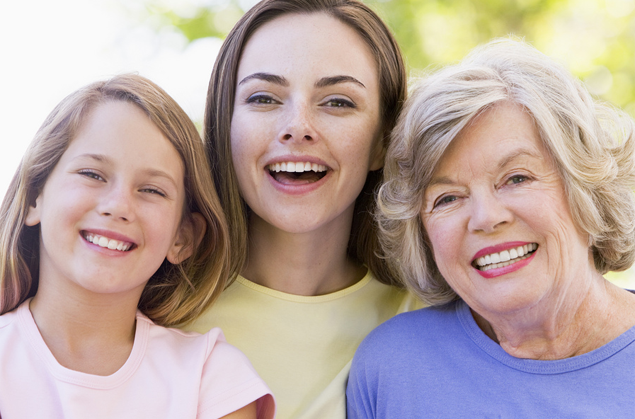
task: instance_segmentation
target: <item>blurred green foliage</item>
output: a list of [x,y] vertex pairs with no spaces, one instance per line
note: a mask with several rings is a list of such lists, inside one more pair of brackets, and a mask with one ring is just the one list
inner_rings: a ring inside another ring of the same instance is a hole
[[[596,97],[613,103],[635,116],[635,0],[363,0],[384,19],[393,31],[402,49],[411,75],[416,75],[430,66],[438,66],[458,61],[474,47],[493,38],[512,36],[524,39],[548,55],[558,60],[584,81],[588,88]],[[175,30],[180,32],[191,42],[199,38],[212,37],[224,38],[247,8],[254,4],[257,0],[140,0],[145,2],[145,16],[156,30]],[[635,288],[635,267],[625,272],[612,272],[606,275],[610,280],[623,287]]]
[[[523,38],[545,53],[559,60],[586,83],[590,91],[598,97],[623,108],[635,117],[635,0],[371,0],[366,0],[367,4],[379,13],[393,30],[406,58],[409,69],[415,74],[430,65],[440,65],[458,61],[475,46],[495,37],[514,36]],[[156,1],[147,1],[147,11],[155,17],[155,26],[164,27],[169,26],[183,33],[189,41],[205,37],[224,37],[249,5],[249,0],[209,0],[203,3],[199,0],[185,8],[173,9],[167,1],[162,8]]]

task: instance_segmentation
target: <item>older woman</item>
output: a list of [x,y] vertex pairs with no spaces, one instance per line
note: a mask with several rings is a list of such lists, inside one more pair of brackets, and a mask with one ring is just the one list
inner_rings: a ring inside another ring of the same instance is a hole
[[594,101],[577,80],[545,56],[530,47],[514,41],[496,41],[471,53],[461,64],[444,69],[418,84],[399,122],[386,158],[385,181],[379,195],[380,221],[384,248],[404,277],[409,287],[433,307],[397,316],[374,331],[361,345],[354,360],[347,392],[349,418],[490,417],[635,418],[635,295],[611,284],[601,274],[630,267],[635,255],[635,207],[632,190],[635,176],[633,120]]

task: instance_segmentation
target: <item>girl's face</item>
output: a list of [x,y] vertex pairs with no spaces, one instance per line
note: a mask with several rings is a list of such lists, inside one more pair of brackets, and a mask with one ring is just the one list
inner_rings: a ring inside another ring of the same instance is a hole
[[350,229],[354,204],[364,184],[369,170],[381,169],[383,162],[383,150],[381,142],[380,99],[377,65],[367,44],[352,28],[323,13],[283,15],[265,24],[255,32],[245,46],[238,69],[235,103],[231,128],[232,155],[241,194],[256,217],[283,231],[297,233],[310,232],[328,224]]
[[185,199],[183,163],[177,151],[163,134],[137,106],[123,101],[111,101],[98,105],[91,111],[48,178],[34,206],[29,209],[26,225],[41,225],[40,262],[40,286],[52,285],[62,290],[78,290],[94,293],[141,293],[145,284],[166,258],[174,263],[178,262],[177,254],[181,247],[184,232],[180,222]]

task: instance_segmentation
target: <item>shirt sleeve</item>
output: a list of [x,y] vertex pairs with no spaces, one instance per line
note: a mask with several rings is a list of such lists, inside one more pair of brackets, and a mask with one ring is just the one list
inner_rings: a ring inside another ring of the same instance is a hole
[[240,351],[226,342],[220,329],[216,328],[208,331],[208,356],[203,369],[201,383],[198,411],[197,419],[217,419],[235,411],[257,400],[258,419],[273,419],[275,412],[275,402],[272,394],[264,382],[258,375],[245,355]]
[[368,370],[366,360],[366,356],[362,351],[358,350],[353,360],[346,391],[347,407],[347,419],[376,419],[376,414],[375,410],[376,402],[376,387],[372,382],[373,372]]

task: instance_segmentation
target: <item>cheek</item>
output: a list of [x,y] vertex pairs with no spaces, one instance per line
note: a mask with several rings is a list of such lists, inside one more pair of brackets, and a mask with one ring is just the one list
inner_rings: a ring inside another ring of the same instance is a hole
[[140,208],[140,213],[145,215],[143,219],[146,239],[146,243],[157,247],[166,248],[170,246],[175,239],[180,223],[182,210],[174,204],[169,206],[147,206],[144,208]]
[[428,220],[424,225],[431,245],[434,258],[437,265],[442,274],[445,276],[447,270],[451,263],[459,260],[460,239],[457,235],[456,224],[445,220]]

